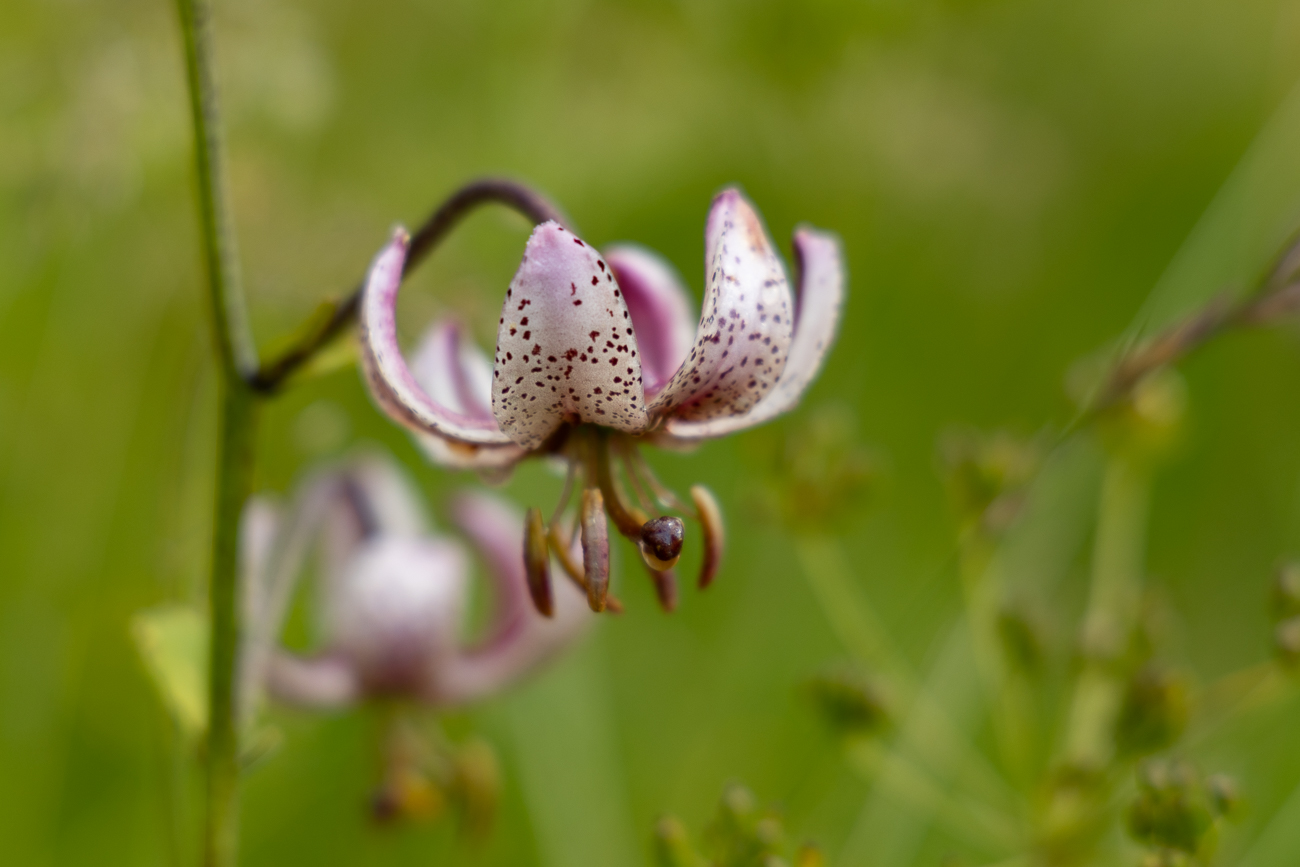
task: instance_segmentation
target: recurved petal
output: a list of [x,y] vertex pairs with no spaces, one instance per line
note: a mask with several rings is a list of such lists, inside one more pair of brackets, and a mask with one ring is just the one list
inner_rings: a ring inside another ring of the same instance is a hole
[[492,410],[498,424],[518,445],[530,450],[537,447],[566,420],[593,423],[623,431],[641,431],[647,426],[641,364],[627,306],[610,267],[593,248],[553,221],[539,225],[530,237],[520,266],[508,290],[500,319],[493,377]]
[[360,699],[361,685],[356,673],[346,661],[340,658],[328,656],[305,658],[277,651],[269,660],[266,676],[267,691],[275,698],[285,703],[314,708],[334,708],[350,704]]
[[842,251],[838,240],[833,234],[809,228],[801,228],[793,235],[799,288],[798,311],[794,334],[785,368],[772,391],[746,414],[705,420],[669,418],[663,429],[670,438],[685,442],[721,436],[765,422],[793,408],[819,372],[827,352],[835,339],[845,295],[845,271]]
[[280,530],[282,519],[279,508],[270,498],[263,496],[254,496],[249,498],[242,514],[239,532],[240,572],[245,589],[244,598],[248,623],[256,623],[260,621],[267,607],[274,546]]
[[681,368],[651,405],[651,415],[700,420],[742,415],[766,396],[776,384],[784,368],[792,334],[792,318],[789,286],[782,265],[758,214],[740,192],[730,188],[715,198],[706,226],[706,294],[694,344]]
[[606,262],[612,269],[627,305],[640,354],[646,398],[653,398],[667,383],[689,354],[694,337],[693,302],[674,268],[658,254],[636,245],[622,244],[609,246],[605,251]]
[[484,423],[492,423],[491,398],[492,364],[467,333],[460,321],[450,318],[435,322],[426,332],[416,349],[411,366],[416,383],[425,390],[433,402],[452,411]]
[[487,575],[494,591],[491,606],[491,620],[487,630],[488,643],[498,635],[516,628],[533,614],[528,599],[527,581],[520,549],[524,517],[500,498],[484,493],[466,490],[458,493],[452,501],[452,518],[470,541],[484,562]]
[[415,431],[441,436],[459,442],[484,445],[509,443],[509,437],[500,431],[492,420],[464,414],[442,405],[432,399],[413,374],[401,352],[397,339],[395,316],[397,296],[401,281],[409,237],[404,230],[398,229],[392,241],[375,257],[363,288],[359,316],[361,355],[366,382],[373,397],[383,410],[396,421]]
[[344,476],[344,484],[354,486],[343,490],[343,499],[351,509],[363,536],[381,533],[388,535],[417,536],[426,534],[430,528],[430,522],[421,497],[410,478],[392,458],[380,451],[356,457]]
[[438,435],[419,432],[411,432],[415,442],[431,461],[443,467],[454,469],[469,469],[482,471],[505,470],[518,463],[528,452],[513,442],[494,445],[478,445],[447,439]]

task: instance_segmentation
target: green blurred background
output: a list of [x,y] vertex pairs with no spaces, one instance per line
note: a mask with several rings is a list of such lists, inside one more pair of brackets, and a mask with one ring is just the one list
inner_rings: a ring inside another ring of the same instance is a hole
[[[838,348],[796,417],[686,456],[649,456],[666,480],[712,485],[728,514],[731,549],[718,585],[664,617],[635,569],[621,588],[630,613],[602,621],[576,652],[523,688],[447,721],[453,733],[481,732],[501,754],[507,787],[495,834],[483,847],[461,845],[449,823],[379,830],[364,811],[375,774],[375,720],[364,711],[322,717],[277,713],[286,746],[246,779],[243,864],[645,864],[653,818],[667,809],[699,828],[727,781],[741,778],[837,859],[857,826],[868,789],[803,700],[798,685],[817,668],[846,657],[800,572],[793,531],[751,507],[770,443],[820,412],[851,418],[878,467],[869,506],[836,525],[859,585],[920,668],[959,609],[952,518],[934,462],[936,437],[960,422],[1032,433],[1070,418],[1066,370],[1123,332],[1300,74],[1300,3],[1275,0],[1038,0],[558,2],[215,0],[232,181],[250,309],[263,348],[306,316],[320,298],[350,288],[395,221],[416,222],[455,185],[485,172],[517,175],[553,195],[593,244],[632,238],[662,251],[699,291],[707,202],[722,184],[742,184],[783,246],[799,220],[834,229],[845,239],[852,288]],[[8,0],[0,5],[0,862],[19,864],[187,864],[198,794],[128,635],[131,613],[166,600],[198,598],[203,577],[213,448],[214,382],[203,312],[185,99],[174,8],[165,0]],[[1181,445],[1154,487],[1149,573],[1178,613],[1178,656],[1202,681],[1268,657],[1267,583],[1277,560],[1300,549],[1300,352],[1293,335],[1280,330],[1223,339],[1185,366],[1191,411]],[[426,467],[402,433],[373,410],[355,372],[347,369],[297,388],[266,411],[257,487],[284,492],[310,462],[360,443],[385,443],[434,497],[475,480]],[[406,335],[440,309],[473,316],[484,346],[528,227],[508,214],[483,211],[417,274],[402,302]],[[1300,702],[1285,701],[1201,760],[1238,775],[1251,809],[1224,842],[1230,857],[1300,781]],[[559,484],[540,467],[527,467],[509,488],[522,501],[548,507]],[[1283,188],[1257,241],[1266,252],[1300,202],[1300,186]],[[1253,183],[1266,190],[1300,159],[1299,135]],[[914,864],[939,864],[947,844],[936,838],[915,851]],[[1086,557],[1076,554],[1063,580],[1077,598]],[[869,833],[852,851],[875,864]],[[1217,226],[1251,211],[1249,194]],[[1203,232],[1192,251],[1219,256]],[[1086,467],[1080,513],[1091,514]]]

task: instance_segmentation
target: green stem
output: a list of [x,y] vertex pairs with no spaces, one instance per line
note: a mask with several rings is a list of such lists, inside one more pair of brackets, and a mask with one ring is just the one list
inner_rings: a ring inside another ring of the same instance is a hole
[[184,43],[194,141],[202,238],[214,337],[223,367],[228,376],[251,375],[258,367],[256,351],[248,325],[239,274],[237,248],[226,186],[218,94],[214,68],[211,8],[208,0],[177,0]]
[[[853,569],[837,540],[828,536],[804,535],[797,537],[796,550],[804,576],[840,642],[864,669],[883,674],[896,696],[901,713],[897,723],[896,741],[901,746],[915,745],[923,762],[946,780],[956,779],[989,805],[1014,809],[1020,805],[1016,795],[965,738],[961,727],[950,719],[949,711],[935,690],[935,671],[926,682],[920,683],[893,641],[884,621],[854,585]],[[951,638],[945,645],[957,649]]]
[[968,621],[974,662],[981,678],[985,701],[988,706],[994,735],[1005,770],[1011,779],[1024,783],[1031,777],[1030,762],[1035,735],[1032,717],[1032,700],[1028,685],[1007,663],[998,635],[998,619],[1005,592],[1003,566],[998,553],[997,542],[976,526],[964,533],[959,546],[959,570],[965,601],[965,615]]
[[241,512],[252,486],[258,404],[256,397],[240,378],[223,382],[221,426],[209,600],[211,628],[209,688],[210,713],[207,758],[207,809],[205,827],[205,864],[209,867],[229,867],[236,863],[238,832],[239,741],[237,695],[242,603],[238,575],[238,531]]
[[1101,495],[1091,589],[1083,625],[1085,663],[1076,686],[1066,732],[1066,759],[1077,767],[1100,769],[1110,760],[1113,749],[1111,735],[1123,688],[1119,661],[1128,649],[1137,620],[1142,588],[1148,488],[1147,473],[1124,455],[1115,455],[1108,465]]
[[238,531],[241,511],[251,490],[258,400],[245,378],[258,368],[256,351],[248,325],[239,278],[237,250],[225,180],[218,96],[214,70],[211,8],[207,0],[177,0],[184,45],[193,132],[202,241],[212,325],[220,369],[219,436],[209,596],[211,628],[204,863],[210,867],[231,867],[237,862],[239,755],[236,697],[241,605],[238,578]]

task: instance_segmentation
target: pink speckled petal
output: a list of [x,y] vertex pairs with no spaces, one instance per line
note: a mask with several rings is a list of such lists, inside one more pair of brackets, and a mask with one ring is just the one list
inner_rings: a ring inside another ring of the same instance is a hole
[[415,351],[411,366],[416,383],[426,392],[434,403],[479,422],[492,424],[491,399],[492,364],[467,333],[461,323],[453,318],[435,322],[426,332]]
[[669,263],[656,253],[635,245],[624,244],[607,247],[605,251],[606,262],[613,270],[627,305],[640,353],[646,398],[653,398],[667,383],[689,354],[694,337],[693,303],[679,276]]
[[646,425],[641,365],[627,307],[611,269],[593,248],[553,221],[537,226],[527,244],[522,262],[508,290],[500,318],[493,379],[492,410],[498,424],[519,445],[530,450],[539,446],[566,421],[589,422],[623,431],[641,431]]
[[682,366],[651,405],[651,415],[703,420],[744,414],[770,392],[784,369],[792,332],[791,295],[784,270],[758,214],[738,190],[730,189],[715,198],[706,226],[706,293],[695,342]]
[[819,371],[826,354],[835,339],[845,294],[845,270],[840,245],[835,235],[810,228],[801,228],[793,235],[799,288],[798,311],[794,334],[785,368],[773,390],[746,414],[699,421],[669,418],[663,429],[668,436],[684,442],[720,436],[763,423],[793,408]]
[[397,340],[395,316],[397,296],[401,281],[409,237],[404,230],[398,229],[392,240],[376,257],[371,266],[362,295],[359,313],[361,356],[366,382],[375,401],[394,420],[413,430],[468,444],[487,445],[508,443],[509,439],[491,420],[457,412],[434,401],[417,380],[402,354]]
[[485,494],[465,492],[457,496],[453,504],[453,517],[482,555],[495,591],[494,611],[483,641],[449,658],[425,697],[439,705],[460,704],[492,694],[537,667],[578,636],[592,620],[583,594],[565,579],[554,583],[554,616],[548,619],[536,613],[529,602],[520,543],[524,518],[500,499]]

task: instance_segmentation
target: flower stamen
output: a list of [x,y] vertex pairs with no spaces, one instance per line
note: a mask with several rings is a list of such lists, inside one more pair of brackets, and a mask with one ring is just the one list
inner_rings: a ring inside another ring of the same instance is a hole
[[588,487],[583,490],[581,509],[581,536],[584,559],[583,566],[589,605],[593,611],[602,612],[606,609],[609,580],[609,542],[604,499],[599,488]]
[[689,489],[702,526],[704,538],[704,548],[698,583],[699,589],[704,589],[712,583],[721,564],[725,542],[725,531],[720,509],[715,498],[707,488],[701,485],[696,485]]
[[540,510],[534,507],[528,509],[525,522],[524,549],[524,560],[528,591],[536,609],[547,618],[553,617],[554,605],[550,573],[550,560],[547,537],[544,527]]
[[629,474],[639,486],[643,484],[653,492],[656,501],[662,508],[675,510],[686,514],[690,517],[698,519],[698,514],[671,489],[660,481],[634,443],[626,439],[620,439],[620,451]]
[[[557,519],[548,528],[548,537],[551,551],[559,562],[564,572],[583,593],[588,593],[586,578],[582,570],[572,557],[573,535],[565,531]],[[613,594],[607,591],[605,599],[606,611],[615,614],[623,614],[624,608],[620,600]]]

